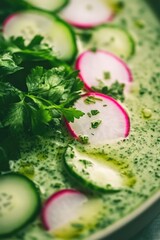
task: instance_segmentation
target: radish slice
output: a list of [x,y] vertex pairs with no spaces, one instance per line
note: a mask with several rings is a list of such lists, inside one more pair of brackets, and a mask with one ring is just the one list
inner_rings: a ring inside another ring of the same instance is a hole
[[[72,189],[64,189],[52,195],[46,202],[42,210],[42,221],[45,227],[53,237],[55,239],[78,239],[86,233],[86,231],[92,230],[99,222],[99,216],[103,217],[106,213],[104,211],[104,204],[103,200],[94,198],[90,199],[85,196],[84,194]],[[78,229],[74,226],[79,226],[82,228]]]
[[65,189],[55,193],[46,201],[42,210],[42,221],[46,229],[53,232],[67,224],[73,220],[77,217],[79,213],[78,213],[83,206],[88,200],[88,198],[83,194],[75,190],[71,189]]
[[99,50],[95,52],[91,51],[87,51],[81,54],[78,58],[76,62],[76,69],[80,71],[80,72],[79,76],[84,83],[86,88],[87,89],[91,91],[92,87],[99,88],[112,85],[115,81],[117,81],[126,85],[129,85],[132,80],[132,75],[130,70],[124,61],[122,60],[118,57],[111,53],[104,51]]
[[76,119],[73,123],[67,123],[68,128],[71,134],[75,139],[79,139],[85,136],[89,141],[89,143],[94,144],[103,144],[110,143],[116,140],[117,141],[123,139],[129,135],[130,129],[130,123],[129,116],[121,105],[114,99],[109,96],[100,93],[92,92],[84,95],[75,103],[75,107],[85,113],[80,119]]
[[112,20],[113,16],[113,12],[110,7],[106,2],[105,0],[82,0],[84,1],[76,0],[70,0],[69,4],[61,11],[60,15],[61,17],[72,25],[79,28],[90,28],[101,24],[108,21]]

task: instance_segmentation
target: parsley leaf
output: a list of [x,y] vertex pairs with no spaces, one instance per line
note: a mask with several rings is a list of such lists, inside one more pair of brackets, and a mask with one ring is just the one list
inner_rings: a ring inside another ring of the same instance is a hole
[[72,73],[72,74],[64,67],[66,66],[62,66],[54,68],[53,68],[49,70],[46,70],[41,67],[36,67],[36,68],[32,70],[31,74],[27,77],[26,82],[28,89],[29,93],[34,95],[35,94],[39,97],[50,101],[55,104],[60,104],[64,107],[66,107],[70,106],[79,98],[81,91],[83,87],[83,83],[77,77],[77,71]]
[[20,93],[18,89],[17,89],[9,83],[1,82],[0,83],[0,124],[1,122],[6,115],[6,113],[9,108],[10,104],[15,103],[13,102],[19,101],[19,99]]
[[[68,73],[64,66],[60,67],[47,70],[42,67],[36,67],[26,79],[27,90],[26,92],[19,90],[10,84],[8,83],[0,82],[1,89],[0,94],[0,105],[3,110],[3,116],[1,120],[4,127],[9,127],[12,131],[19,132],[25,131],[32,133],[41,133],[42,129],[54,123],[53,119],[60,119],[64,116],[67,120],[73,122],[75,118],[80,118],[84,113],[72,107],[74,101],[80,96],[83,85],[80,84],[80,81],[77,77],[77,72],[72,74]],[[72,77],[70,80],[70,75]],[[7,101],[4,99],[8,99]]]
[[74,122],[74,118],[80,119],[79,118],[85,114],[79,110],[78,110],[74,108],[64,108],[61,110],[64,116],[67,120],[67,121],[72,122]]
[[9,52],[15,55],[16,56],[18,55],[21,60],[21,62],[28,60],[33,61],[31,62],[38,61],[47,61],[53,64],[51,65],[53,65],[58,61],[54,55],[54,53],[53,51],[47,44],[43,43],[44,38],[42,36],[38,35],[34,36],[28,44],[27,45],[25,40],[22,36],[16,37],[10,37],[9,39],[5,39],[1,34],[0,37],[0,52],[3,53],[4,51],[4,49]]
[[24,38],[20,36],[21,37],[12,37],[6,40],[0,33],[0,60],[1,58],[0,65],[0,78],[5,78],[4,81],[7,81],[19,89],[23,91],[27,91],[26,80],[27,76],[30,74],[31,70],[37,66],[41,66],[48,69],[58,66],[64,66],[67,72],[72,72],[71,67],[62,61],[56,58],[52,49],[48,45],[43,42],[43,36],[37,35],[26,45]]
[[5,53],[1,55],[0,56],[0,77],[10,74],[15,73],[15,72],[20,70],[23,68],[19,66],[18,66],[14,60],[12,54],[8,52],[6,53]]
[[26,111],[25,106],[22,101],[18,101],[20,102],[14,103],[12,104],[10,108],[6,117],[5,124],[5,126],[9,126],[14,130],[18,131],[23,128],[23,124],[25,112]]

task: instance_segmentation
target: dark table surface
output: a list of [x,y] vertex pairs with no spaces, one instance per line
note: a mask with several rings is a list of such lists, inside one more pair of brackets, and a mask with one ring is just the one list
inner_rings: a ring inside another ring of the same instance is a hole
[[133,238],[130,240],[160,240],[160,213],[157,218],[152,221],[151,224],[150,224]]

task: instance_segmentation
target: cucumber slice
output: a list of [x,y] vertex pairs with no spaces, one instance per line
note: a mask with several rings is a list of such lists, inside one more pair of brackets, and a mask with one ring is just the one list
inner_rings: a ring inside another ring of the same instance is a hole
[[110,24],[105,24],[95,28],[94,29],[92,33],[92,36],[89,42],[84,42],[84,47],[87,49],[93,49],[106,50],[115,54],[120,57],[124,59],[127,59],[133,55],[135,51],[135,44],[133,39],[131,35],[125,30],[117,26],[109,25]]
[[78,180],[81,185],[89,188],[93,190],[100,190],[103,192],[113,191],[117,191],[126,188],[131,187],[136,183],[135,177],[129,168],[128,165],[123,162],[117,161],[113,159],[109,158],[109,161],[106,156],[102,158],[97,155],[89,154],[84,152],[71,145],[67,148],[64,159],[66,168],[71,176]]
[[73,31],[69,25],[60,19],[55,16],[51,15],[47,13],[43,13],[40,11],[26,11],[9,16],[5,21],[3,27],[3,33],[6,39],[12,36],[19,37],[17,36],[22,36],[26,39],[26,44],[30,42],[32,38],[36,35],[40,35],[44,36],[44,43],[48,43],[49,46],[53,48],[53,51],[57,58],[66,61],[72,61],[76,55],[77,51],[75,36]]
[[27,2],[33,6],[34,7],[48,11],[52,12],[56,11],[60,9],[68,3],[68,0],[26,0],[26,2]]
[[35,219],[40,209],[40,196],[38,191],[33,182],[26,177],[20,174],[16,173],[9,173],[4,175],[0,176],[0,237],[5,237],[10,235],[22,228],[26,226],[27,224],[28,223]]

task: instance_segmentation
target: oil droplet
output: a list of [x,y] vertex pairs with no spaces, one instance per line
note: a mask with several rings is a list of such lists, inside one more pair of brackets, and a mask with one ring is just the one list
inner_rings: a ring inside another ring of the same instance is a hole
[[145,107],[142,111],[143,117],[146,118],[151,118],[152,116],[152,111],[150,109],[146,108]]

